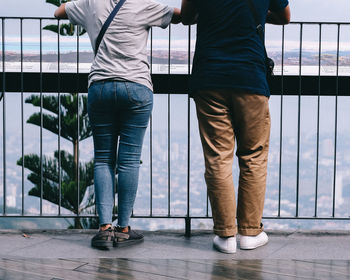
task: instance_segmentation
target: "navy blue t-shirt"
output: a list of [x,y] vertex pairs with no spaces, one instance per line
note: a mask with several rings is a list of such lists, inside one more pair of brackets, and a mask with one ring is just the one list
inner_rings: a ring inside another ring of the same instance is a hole
[[[249,7],[247,0],[195,0],[198,13],[197,38],[191,81],[191,93],[194,94],[197,90],[206,89],[216,89],[220,88],[245,90],[252,93],[269,96],[270,93],[266,78],[265,57],[263,44],[256,31],[256,26],[254,17]],[[288,4],[288,0],[253,0],[257,11],[261,19],[262,26],[265,25],[268,10],[278,12],[285,8]]]

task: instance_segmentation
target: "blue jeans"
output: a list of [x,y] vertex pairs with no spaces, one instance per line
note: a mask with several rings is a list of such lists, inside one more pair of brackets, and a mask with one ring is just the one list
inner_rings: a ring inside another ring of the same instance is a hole
[[[118,171],[118,226],[125,227],[129,225],[129,219],[131,215],[137,191],[141,153],[144,135],[149,121],[153,105],[153,92],[146,87],[140,84],[130,82],[114,81],[107,80],[93,83],[89,88],[88,93],[88,113],[93,133],[94,147],[94,181],[96,205],[100,224],[108,224],[112,223],[112,216],[114,201],[114,188],[115,184],[116,164]],[[119,139],[119,147],[117,148]]]

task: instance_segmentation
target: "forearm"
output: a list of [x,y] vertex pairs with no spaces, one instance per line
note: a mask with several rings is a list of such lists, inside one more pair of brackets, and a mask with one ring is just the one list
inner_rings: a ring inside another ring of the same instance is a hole
[[176,24],[177,24],[181,22],[181,13],[180,9],[176,8],[174,8],[174,12],[172,18],[171,23]]
[[181,20],[184,25],[188,25],[193,24],[197,22],[198,14],[195,4],[193,0],[182,0],[181,11]]
[[67,19],[68,17],[65,10],[65,2],[64,4],[60,4],[62,5],[58,8],[56,10],[54,14],[55,17],[59,19]]

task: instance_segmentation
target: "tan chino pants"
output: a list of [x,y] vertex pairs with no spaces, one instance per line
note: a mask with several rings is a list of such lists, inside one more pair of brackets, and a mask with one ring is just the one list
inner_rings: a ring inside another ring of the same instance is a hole
[[236,216],[236,206],[232,172],[235,138],[237,142],[237,154],[240,170],[238,191],[237,214],[238,234],[253,236],[259,234],[263,229],[261,222],[264,204],[270,129],[270,118],[268,100],[266,96],[234,90],[220,90],[207,90],[199,91],[194,98],[196,105],[198,121],[205,161],[205,176],[214,222],[214,233],[221,237],[237,235]]

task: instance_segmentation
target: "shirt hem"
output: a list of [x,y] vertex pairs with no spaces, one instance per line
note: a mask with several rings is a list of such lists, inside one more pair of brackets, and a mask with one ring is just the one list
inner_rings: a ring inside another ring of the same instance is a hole
[[211,86],[207,86],[201,87],[191,88],[190,92],[190,96],[193,97],[196,95],[198,91],[202,90],[211,89],[222,89],[239,90],[246,91],[249,93],[263,95],[267,97],[270,97],[270,92],[262,89],[261,88],[257,88],[241,86],[228,86],[222,85],[220,86],[215,85]]

